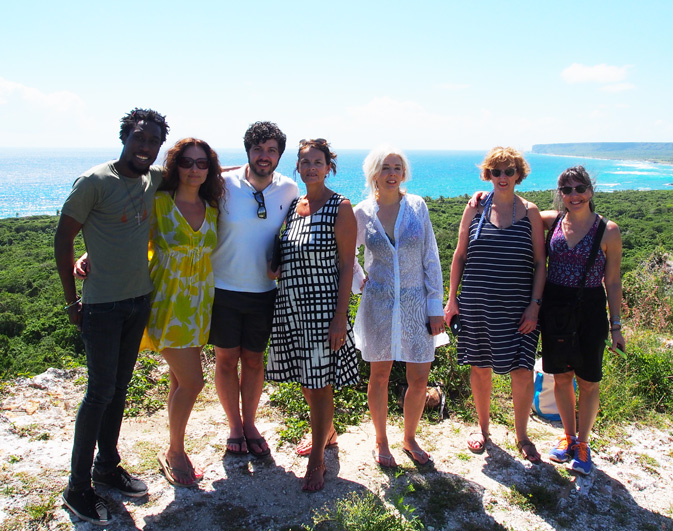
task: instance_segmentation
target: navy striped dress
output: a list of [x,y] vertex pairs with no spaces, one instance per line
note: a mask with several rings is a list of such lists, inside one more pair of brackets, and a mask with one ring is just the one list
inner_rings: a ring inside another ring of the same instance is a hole
[[492,368],[495,373],[504,374],[518,368],[533,369],[539,334],[538,330],[525,335],[518,332],[519,320],[531,300],[534,266],[532,239],[532,227],[527,215],[509,227],[500,230],[486,219],[477,240],[473,239],[482,214],[477,214],[471,222],[467,258],[462,279],[462,289],[458,298],[462,330],[459,335],[457,353],[459,363]]

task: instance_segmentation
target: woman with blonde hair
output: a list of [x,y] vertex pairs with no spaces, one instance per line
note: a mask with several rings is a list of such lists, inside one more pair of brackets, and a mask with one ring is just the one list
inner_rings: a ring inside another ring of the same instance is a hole
[[365,245],[365,267],[368,277],[364,287],[354,326],[356,343],[364,360],[370,363],[368,394],[369,408],[376,432],[374,459],[381,467],[395,467],[397,462],[391,453],[386,431],[389,375],[394,361],[405,362],[408,387],[404,399],[404,431],[403,450],[415,464],[426,465],[432,458],[419,445],[415,436],[425,403],[428,377],[436,346],[435,338],[442,334],[447,342],[442,315],[443,289],[439,254],[427,207],[423,199],[404,190],[404,186],[411,176],[408,160],[402,151],[384,146],[371,151],[362,165],[370,192],[368,199],[358,204],[354,210],[357,223],[357,247]]

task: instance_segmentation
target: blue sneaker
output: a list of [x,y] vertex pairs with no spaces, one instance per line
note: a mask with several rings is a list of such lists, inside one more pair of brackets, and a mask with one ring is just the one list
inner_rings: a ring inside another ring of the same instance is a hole
[[578,442],[575,449],[574,456],[570,464],[572,470],[584,475],[588,475],[591,471],[592,468],[591,453],[587,442]]
[[573,458],[577,444],[577,440],[575,436],[571,436],[565,435],[559,439],[558,445],[549,452],[549,459],[558,463],[564,463]]

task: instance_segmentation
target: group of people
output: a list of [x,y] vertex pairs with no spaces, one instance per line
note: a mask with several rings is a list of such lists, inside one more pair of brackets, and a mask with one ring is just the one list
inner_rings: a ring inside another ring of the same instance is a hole
[[[436,346],[448,342],[444,322],[462,321],[458,341],[458,363],[468,364],[480,429],[467,440],[470,450],[482,453],[487,443],[492,371],[511,374],[517,441],[523,456],[532,461],[541,459],[525,430],[533,396],[532,370],[537,341],[538,315],[543,299],[573,296],[578,270],[595,233],[591,181],[582,168],[559,180],[560,218],[516,196],[513,189],[530,171],[521,154],[510,148],[494,148],[482,164],[482,177],[494,185],[491,194],[476,194],[465,210],[452,266],[449,299],[445,309],[439,252],[425,202],[404,188],[412,173],[406,155],[391,147],[376,148],[362,165],[370,196],[356,206],[326,185],[337,172],[337,156],[324,138],[300,140],[295,168],[307,190],[300,198],[297,182],[274,171],[286,147],[286,137],[273,122],[255,122],[243,136],[248,164],[227,172],[206,141],[184,138],[167,151],[164,167],[153,166],[169,130],[165,117],[152,110],[135,109],[122,118],[120,137],[123,147],[119,160],[96,166],[78,178],[64,205],[55,239],[55,255],[70,321],[81,328],[87,356],[88,386],[76,419],[70,479],[62,499],[79,518],[103,525],[111,519],[106,503],[92,488],[92,483],[113,487],[130,496],[145,496],[148,486],[121,467],[117,446],[126,392],[140,348],[159,351],[169,364],[169,445],[156,456],[169,483],[193,487],[204,475],[186,454],[184,440],[189,416],[204,382],[200,352],[206,342],[215,346],[215,387],[228,420],[227,453],[261,458],[270,454],[270,447],[254,423],[264,380],[299,382],[310,409],[311,434],[295,450],[309,458],[301,489],[311,492],[324,488],[324,449],[337,444],[332,390],[358,381],[358,350],[370,365],[368,402],[376,433],[374,460],[382,467],[397,466],[386,435],[389,375],[394,361],[405,362],[408,387],[404,399],[404,452],[419,466],[432,461],[414,437],[425,405],[428,377]],[[625,348],[619,322],[621,245],[617,226],[609,221],[582,300],[587,305],[585,327],[580,329],[581,357],[587,364],[546,363],[556,375],[556,395],[567,435],[551,453],[553,460],[589,460],[587,439],[597,412],[602,347],[608,320],[599,321],[603,276],[607,287],[614,347]],[[88,253],[75,262],[72,242],[81,229]],[[353,326],[348,315],[350,292],[363,292]],[[573,374],[580,388],[579,436],[575,428]],[[552,227],[548,281],[546,286],[544,230]],[[355,256],[358,247],[364,246],[364,271]],[[84,278],[81,299],[77,294],[74,276]]]

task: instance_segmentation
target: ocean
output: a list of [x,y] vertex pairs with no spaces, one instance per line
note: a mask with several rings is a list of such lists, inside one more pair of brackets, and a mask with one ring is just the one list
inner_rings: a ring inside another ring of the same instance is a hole
[[[94,150],[57,149],[45,150],[1,148],[0,153],[0,218],[40,215],[57,215],[78,174],[93,166],[118,157],[122,149]],[[522,191],[555,189],[557,176],[568,167],[580,164],[585,166],[596,182],[596,189],[600,191],[670,189],[673,185],[673,166],[646,162],[551,156],[527,153],[526,158],[531,167],[531,173],[517,188]],[[478,167],[487,151],[407,151],[413,176],[406,186],[409,192],[430,198],[451,197],[472,193],[476,190],[489,189],[489,184],[480,180]],[[351,199],[354,204],[366,197],[362,164],[367,150],[338,150],[337,175],[328,177],[328,186]],[[242,164],[246,162],[244,149],[219,149],[218,153],[222,165]],[[292,178],[296,154],[293,149],[288,148],[279,165],[278,171]],[[164,160],[161,154],[157,161]]]

